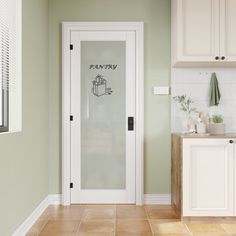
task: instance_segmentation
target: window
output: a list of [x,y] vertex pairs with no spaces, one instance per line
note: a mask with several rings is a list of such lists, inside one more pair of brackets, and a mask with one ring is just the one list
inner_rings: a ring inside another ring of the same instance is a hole
[[17,131],[21,130],[21,0],[0,0],[0,132]]

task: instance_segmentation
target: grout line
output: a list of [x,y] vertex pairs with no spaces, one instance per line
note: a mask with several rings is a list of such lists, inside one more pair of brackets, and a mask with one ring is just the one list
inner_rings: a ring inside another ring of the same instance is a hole
[[145,204],[143,207],[145,211],[147,219],[149,220],[149,215],[147,211]]
[[[41,229],[39,233],[40,234],[48,223],[49,221],[49,219],[47,219],[46,222]],[[38,220],[36,222],[39,220],[40,220],[41,216],[40,216]]]
[[41,219],[42,215],[48,210],[49,206],[48,206],[39,217],[33,225],[29,230],[27,233],[28,233],[34,228],[36,223],[40,220],[45,221],[45,225],[44,223],[43,225],[39,231],[39,232],[36,233],[40,234],[48,223],[49,222],[49,218],[47,216],[47,219],[43,220],[45,219]]
[[219,224],[227,234],[229,234],[231,233],[227,231],[225,227],[221,224]]
[[189,232],[191,236],[192,235],[193,236],[193,234],[189,228],[188,228],[187,224],[184,224]]
[[116,235],[116,231],[117,217],[117,205],[115,205],[115,221],[114,232],[114,236]]
[[84,208],[83,211],[82,216],[81,214],[81,218],[78,225],[77,229],[75,233],[77,234],[78,233],[79,235],[79,229],[82,222],[83,216],[84,218],[85,210],[86,206],[82,207]]
[[78,225],[75,231],[75,234],[79,233],[79,228],[82,221],[80,220]]
[[151,230],[152,235],[156,234],[155,233],[150,222],[151,219],[150,218],[148,212],[145,205],[144,207],[143,205],[143,207],[145,211],[148,222]]

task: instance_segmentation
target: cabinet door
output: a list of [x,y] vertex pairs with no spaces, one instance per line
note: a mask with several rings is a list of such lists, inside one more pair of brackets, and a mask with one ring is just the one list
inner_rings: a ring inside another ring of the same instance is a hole
[[220,25],[220,48],[221,60],[228,62],[235,62],[236,60],[236,11],[235,13],[236,5],[236,1],[234,0],[220,0],[220,20],[221,18]]
[[232,155],[234,155],[233,159],[234,157],[234,216],[236,216],[236,139],[232,140],[234,141],[234,146],[233,144],[234,148],[234,154]]
[[183,143],[184,147],[183,148],[183,216],[233,216],[234,210],[233,199],[234,193],[233,191],[234,187],[233,162],[234,145],[230,144],[228,139],[185,139]]
[[219,56],[219,8],[220,0],[177,0],[177,5],[173,6],[177,9],[177,13],[176,17],[177,23],[175,23],[177,28],[176,34],[178,39],[172,39],[177,41],[176,50],[177,58],[173,58],[178,62],[217,62],[216,57]]

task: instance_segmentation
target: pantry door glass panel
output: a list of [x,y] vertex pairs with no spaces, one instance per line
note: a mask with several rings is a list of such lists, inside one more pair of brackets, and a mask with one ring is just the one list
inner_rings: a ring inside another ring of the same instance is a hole
[[73,43],[73,49],[71,52],[71,89],[72,93],[71,102],[72,105],[71,110],[75,116],[71,126],[71,132],[72,136],[71,163],[73,188],[71,191],[71,203],[134,203],[135,199],[135,131],[134,127],[135,111],[135,40],[133,32],[75,32],[70,36]]
[[126,140],[125,133],[125,92],[125,61],[126,49],[125,42],[119,41],[110,42],[102,41],[81,42],[81,189],[125,189],[126,168],[125,157],[125,144]]

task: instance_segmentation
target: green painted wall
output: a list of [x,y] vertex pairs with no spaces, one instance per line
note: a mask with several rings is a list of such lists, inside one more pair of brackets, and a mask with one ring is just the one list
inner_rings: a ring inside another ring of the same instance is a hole
[[49,0],[49,5],[47,0],[23,0],[23,132],[17,133],[0,135],[0,184],[1,188],[0,201],[0,236],[10,236],[18,226],[22,223],[49,192],[54,194],[61,192],[61,89],[61,21],[145,21],[145,26],[145,161],[145,193],[170,193],[170,125],[169,96],[154,96],[151,89],[155,85],[169,85],[170,71],[170,0],[85,0]]
[[145,21],[145,193],[153,194],[158,193],[170,193],[170,125],[169,96],[154,96],[151,88],[155,85],[169,85],[170,71],[170,0],[68,0],[49,0],[49,21],[50,39],[49,43],[50,53],[50,68],[49,72],[50,78],[50,193],[60,193],[61,189],[61,128],[61,35],[61,21]]
[[39,203],[47,196],[49,189],[49,170],[48,151],[49,131],[48,78],[48,0],[23,0],[23,131],[19,133],[7,134],[0,134],[0,184],[1,188],[0,199],[0,236],[10,236],[19,226],[32,212]]

